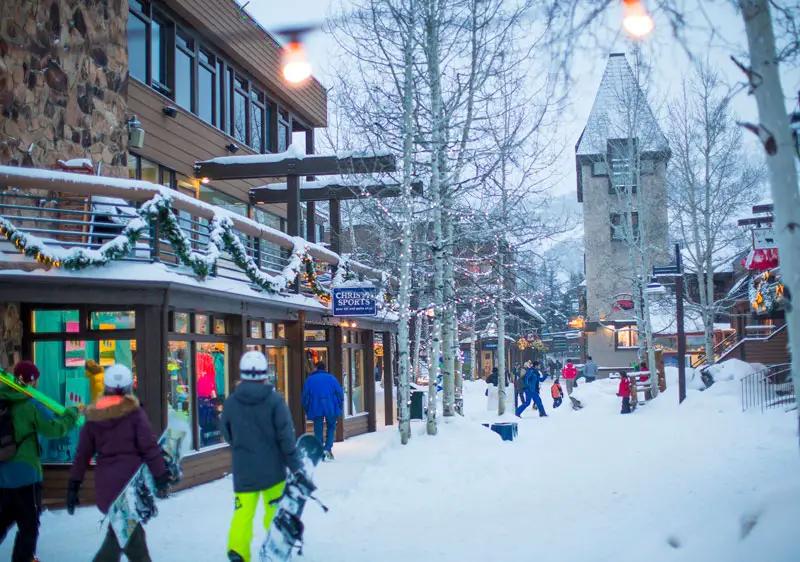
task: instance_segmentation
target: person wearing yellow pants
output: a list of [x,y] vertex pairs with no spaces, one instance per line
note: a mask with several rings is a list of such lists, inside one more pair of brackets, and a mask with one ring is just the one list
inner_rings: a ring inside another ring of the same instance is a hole
[[267,382],[268,368],[266,357],[261,352],[251,351],[244,354],[240,362],[240,374],[241,382],[225,402],[221,419],[221,430],[226,441],[231,445],[233,482],[235,496],[234,513],[228,540],[228,559],[232,562],[249,562],[251,558],[251,544],[253,532],[253,520],[259,500],[263,500],[265,509],[264,526],[268,530],[278,506],[269,504],[282,496],[288,469],[295,473],[303,468],[297,452],[294,427],[288,407],[279,393]]

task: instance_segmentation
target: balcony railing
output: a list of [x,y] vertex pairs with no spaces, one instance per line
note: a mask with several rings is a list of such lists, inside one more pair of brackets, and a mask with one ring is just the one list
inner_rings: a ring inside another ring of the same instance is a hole
[[[343,258],[320,245],[311,243],[156,184],[138,181],[0,166],[0,235],[0,254],[27,255],[23,260],[36,267],[35,259],[47,266],[81,268],[86,260],[94,263],[117,247],[122,248],[114,257],[114,261],[166,264],[181,273],[238,280],[269,292],[302,292],[324,297],[329,292],[334,268],[343,264]],[[381,272],[357,262],[346,261],[347,270],[360,277],[381,280],[385,277]],[[200,274],[186,267],[197,263],[211,265],[210,271]]]
[[744,377],[741,381],[742,411],[757,407],[762,411],[783,406],[789,406],[796,403],[790,363],[770,366]]

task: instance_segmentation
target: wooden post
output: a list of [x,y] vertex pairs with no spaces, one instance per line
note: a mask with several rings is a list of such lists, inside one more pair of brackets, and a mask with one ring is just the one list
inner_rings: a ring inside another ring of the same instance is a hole
[[289,341],[289,378],[287,401],[290,409],[295,430],[298,436],[305,433],[305,416],[302,405],[302,389],[305,381],[303,372],[305,320],[305,312],[300,311],[298,321],[286,323],[286,334]]
[[162,411],[165,406],[163,391],[166,366],[162,356],[162,346],[167,334],[162,334],[162,310],[160,306],[147,306],[139,309],[136,320],[137,355],[136,359],[137,377],[137,393],[142,401],[154,431],[158,436],[163,430],[163,418]]
[[373,432],[377,430],[376,409],[376,398],[375,393],[376,389],[375,372],[374,339],[374,333],[372,329],[362,331],[362,335],[365,348],[365,363],[364,367],[365,375],[364,385],[365,399],[365,407],[368,413],[367,424],[367,428],[368,432]]
[[[330,371],[344,388],[343,376],[344,372],[344,361],[343,334],[343,330],[341,326],[334,326],[333,331],[332,346],[331,351],[332,363],[329,367]],[[343,415],[337,424],[336,433],[336,442],[344,441],[344,420],[347,416],[348,398],[346,395],[343,407]]]
[[242,356],[246,351],[246,339],[248,334],[247,325],[247,315],[233,315],[229,321],[230,335],[234,337],[233,341],[229,344],[229,387],[226,391],[228,396],[232,393],[240,378],[239,364]]
[[309,242],[313,243],[317,242],[316,237],[315,206],[315,202],[309,200],[306,204],[306,238]]
[[330,200],[329,204],[330,224],[330,250],[338,254],[341,254],[341,243],[340,239],[341,231],[341,202],[338,200]]
[[393,425],[394,421],[394,410],[395,406],[393,398],[393,391],[395,375],[395,367],[394,338],[392,333],[388,331],[383,331],[383,337],[384,359],[383,357],[384,371],[383,378],[384,384],[385,421],[386,425]]
[[300,236],[300,226],[301,218],[299,176],[295,174],[287,176],[287,233],[291,236]]

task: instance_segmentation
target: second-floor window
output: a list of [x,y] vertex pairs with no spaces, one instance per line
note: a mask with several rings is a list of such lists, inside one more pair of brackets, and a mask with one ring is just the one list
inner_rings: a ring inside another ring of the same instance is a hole
[[631,225],[628,224],[627,213],[612,213],[610,218],[611,226],[611,239],[621,241],[625,240],[630,241],[638,240],[639,236],[639,221],[638,212],[631,213]]
[[610,186],[610,194],[631,192],[636,194],[638,183],[638,170],[637,165],[638,161],[637,144],[635,139],[609,139],[608,145],[607,168],[609,172]]

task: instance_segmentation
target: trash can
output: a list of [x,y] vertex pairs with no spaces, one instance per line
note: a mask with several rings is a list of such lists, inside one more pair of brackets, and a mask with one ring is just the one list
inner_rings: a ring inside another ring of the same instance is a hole
[[500,435],[503,441],[513,441],[518,434],[518,424],[514,422],[500,422],[502,423],[486,424],[481,424],[485,427],[489,428]]
[[422,420],[425,416],[425,404],[426,400],[425,391],[419,390],[415,390],[410,392],[410,419],[417,419]]

